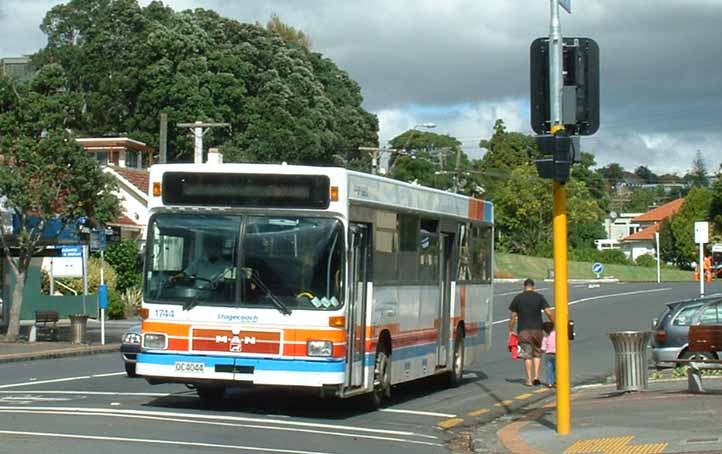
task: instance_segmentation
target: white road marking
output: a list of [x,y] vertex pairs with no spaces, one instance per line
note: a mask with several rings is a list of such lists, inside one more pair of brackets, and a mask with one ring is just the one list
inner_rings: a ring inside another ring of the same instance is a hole
[[0,385],[0,389],[4,389],[18,387],[34,385],[41,384],[56,383],[74,381],[91,379],[92,378],[100,378],[114,376],[125,375],[125,372],[115,372],[113,373],[97,374],[63,378],[46,380],[38,380],[36,379],[25,382],[17,383],[12,384]]
[[22,395],[14,396],[8,396],[0,397],[0,402],[7,402],[16,403],[17,401],[30,402],[65,402],[73,400],[72,398],[62,397],[50,397],[34,396],[23,393]]
[[[495,297],[500,296],[517,295],[515,294],[521,293],[521,290],[516,290],[516,291],[494,294]],[[549,290],[549,288],[537,288],[539,289],[535,289],[535,291],[540,292]]]
[[[304,433],[308,433],[316,435],[323,435],[357,439],[367,439],[398,442],[406,444],[414,444],[430,446],[443,446],[442,444],[431,442],[384,436],[360,434],[356,433],[338,432],[287,427],[268,426],[257,424],[242,424],[212,421],[199,421],[190,419],[155,416],[116,414],[108,411],[96,412],[86,412],[79,414],[73,411],[39,411],[35,408],[28,408],[17,410],[4,410],[8,407],[0,407],[0,413],[56,415],[79,416],[97,416],[112,417],[128,419],[156,420],[166,422],[176,422],[192,424],[255,429],[287,432]],[[422,436],[417,433],[416,436]]]
[[[33,410],[44,411],[65,411],[71,413],[89,413],[116,414],[128,416],[146,416],[166,418],[193,418],[197,420],[220,421],[228,421],[263,424],[275,424],[281,426],[293,426],[316,429],[345,430],[357,432],[388,435],[417,437],[437,440],[438,437],[406,431],[402,431],[383,429],[375,429],[363,427],[306,422],[290,420],[266,419],[236,416],[226,416],[173,412],[96,408],[70,407],[33,407]],[[28,410],[27,407],[12,407],[0,406],[1,410]]]
[[[596,296],[584,298],[576,300],[569,302],[569,306],[571,306],[583,302],[622,296],[629,296],[638,294],[651,293],[672,290],[672,288],[662,288],[658,289],[655,289],[627,292]],[[509,318],[493,322],[492,325],[504,323],[509,321]]]
[[[35,394],[80,395],[111,396],[130,396],[153,397],[166,397],[172,395],[171,393],[139,393],[117,392],[88,391],[60,390],[32,390],[30,391],[0,391],[0,394],[20,394],[18,393],[26,394],[30,393]],[[179,393],[176,395],[181,395],[186,393]]]
[[424,416],[429,416],[447,418],[452,418],[457,416],[454,414],[450,414],[433,412],[412,410],[405,409],[389,408],[386,408],[379,410],[380,412],[393,413],[406,414]]
[[275,448],[267,448],[250,446],[228,445],[212,443],[188,442],[169,440],[161,440],[137,438],[118,437],[57,433],[0,430],[0,434],[35,437],[59,438],[89,440],[107,441],[151,444],[202,447],[203,448],[212,448],[236,450],[240,451],[263,452],[290,454],[333,454],[327,452],[311,451],[291,450]]

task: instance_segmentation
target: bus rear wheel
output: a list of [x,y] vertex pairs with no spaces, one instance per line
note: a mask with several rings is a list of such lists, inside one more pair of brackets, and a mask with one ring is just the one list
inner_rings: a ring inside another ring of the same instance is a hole
[[383,350],[379,350],[376,354],[374,373],[374,387],[367,397],[368,407],[372,410],[380,408],[386,399],[390,399],[391,395],[391,360],[390,355]]
[[205,400],[220,400],[224,396],[225,392],[225,386],[219,385],[196,385],[196,391],[200,399]]

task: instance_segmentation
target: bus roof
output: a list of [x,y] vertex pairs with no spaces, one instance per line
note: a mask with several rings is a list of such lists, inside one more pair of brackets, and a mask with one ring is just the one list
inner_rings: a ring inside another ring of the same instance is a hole
[[408,183],[382,176],[378,176],[337,167],[326,167],[274,164],[242,164],[238,163],[204,164],[180,163],[182,164],[157,164],[150,167],[150,195],[149,208],[163,206],[161,198],[153,195],[153,184],[161,182],[166,172],[245,174],[316,175],[327,175],[331,180],[333,185],[338,185],[340,200],[348,199],[352,203],[381,207],[389,207],[432,214],[439,214],[462,218],[473,219],[493,223],[493,206],[491,202],[424,186]]

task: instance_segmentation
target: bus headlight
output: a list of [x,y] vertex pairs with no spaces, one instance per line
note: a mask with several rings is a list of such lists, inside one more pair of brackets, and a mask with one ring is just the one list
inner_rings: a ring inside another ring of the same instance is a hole
[[143,341],[143,347],[151,349],[166,349],[167,336],[164,334],[148,333],[144,334]]
[[333,343],[330,341],[312,340],[307,342],[307,356],[316,357],[331,357],[333,352]]

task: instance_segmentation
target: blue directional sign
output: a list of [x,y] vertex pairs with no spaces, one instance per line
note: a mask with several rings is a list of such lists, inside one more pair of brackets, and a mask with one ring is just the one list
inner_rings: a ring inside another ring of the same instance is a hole
[[593,264],[592,269],[593,273],[597,274],[598,275],[602,274],[604,270],[604,265],[601,263],[597,262]]
[[75,245],[71,246],[60,246],[61,253],[61,257],[70,258],[81,258],[83,255],[82,245]]

